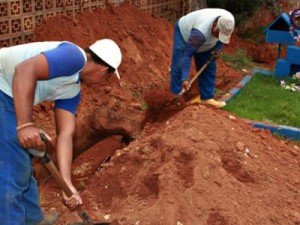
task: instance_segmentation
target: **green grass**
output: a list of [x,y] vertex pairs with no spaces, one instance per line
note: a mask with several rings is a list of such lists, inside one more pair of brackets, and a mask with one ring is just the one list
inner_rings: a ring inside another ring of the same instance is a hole
[[300,127],[300,92],[292,92],[284,89],[280,87],[280,81],[274,77],[261,75],[262,74],[255,74],[245,87],[241,91],[238,95],[223,108],[225,110],[233,113],[242,118],[263,122],[271,124],[284,125],[295,127]]
[[253,65],[253,63],[251,57],[250,57],[245,54],[245,50],[241,48],[238,48],[234,54],[224,53],[222,53],[222,59],[230,65],[233,69],[237,70],[241,70],[245,68],[247,68]]
[[215,88],[214,90],[214,94],[217,96],[220,96],[224,95],[228,92],[226,89],[226,91],[218,89],[219,88]]

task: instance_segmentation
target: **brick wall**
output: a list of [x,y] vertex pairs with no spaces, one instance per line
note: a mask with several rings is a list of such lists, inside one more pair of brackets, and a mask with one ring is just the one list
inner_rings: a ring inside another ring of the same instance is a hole
[[0,47],[10,46],[22,43],[30,42],[33,37],[33,32],[34,28],[38,25],[45,19],[58,15],[66,15],[73,16],[77,14],[81,9],[88,9],[92,11],[98,7],[105,7],[105,0],[2,0],[0,3]]
[[[10,46],[24,43],[31,42],[33,38],[33,32],[36,26],[40,24],[45,19],[58,15],[74,16],[81,10],[86,9],[92,11],[99,7],[104,9],[107,4],[119,5],[126,0],[0,0],[0,47]],[[174,21],[186,13],[206,6],[206,0],[127,0],[134,5],[158,17],[166,18],[170,21]]]

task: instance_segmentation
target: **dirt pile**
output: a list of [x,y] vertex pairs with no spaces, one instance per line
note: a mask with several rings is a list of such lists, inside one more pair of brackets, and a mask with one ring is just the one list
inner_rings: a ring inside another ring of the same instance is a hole
[[[109,215],[114,224],[123,225],[143,224],[160,225],[184,224],[189,225],[207,224],[209,225],[222,224],[234,225],[257,224],[266,225],[270,224],[295,225],[300,223],[300,193],[299,148],[288,147],[284,142],[274,139],[269,133],[256,129],[242,121],[222,111],[210,109],[200,105],[190,105],[163,123],[148,124],[145,128],[143,135],[128,146],[118,151],[107,164],[92,176],[85,167],[92,164],[91,157],[83,156],[89,154],[95,158],[98,150],[96,146],[83,154],[81,159],[75,160],[74,171],[82,171],[82,176],[80,182],[84,190],[82,193],[87,211],[96,219],[103,219],[103,215]],[[64,212],[60,222],[79,220],[76,213],[70,213],[67,208],[63,207],[57,194],[58,189],[53,181],[43,185],[44,206],[54,206]]]
[[[172,106],[168,116],[159,112],[159,106],[154,109],[157,117],[145,124],[146,112],[138,105],[144,102],[144,96],[156,89],[168,90],[173,25],[164,20],[155,18],[132,7],[128,3],[116,8],[108,7],[104,10],[98,10],[93,13],[83,11],[74,20],[63,16],[49,20],[36,30],[36,40],[68,40],[85,47],[99,38],[112,38],[119,44],[123,52],[124,58],[120,70],[122,79],[119,83],[114,77],[106,83],[89,90],[83,86],[83,97],[78,114],[75,143],[76,158],[73,167],[73,174],[76,185],[81,191],[85,208],[92,218],[102,220],[104,215],[114,221],[111,225],[197,225],[201,224],[216,225],[274,224],[291,225],[300,224],[300,191],[299,148],[275,139],[267,132],[252,127],[241,120],[220,110],[208,108],[200,105],[189,105],[174,114]],[[75,212],[70,212],[61,201],[61,192],[56,183],[52,179],[40,185],[42,206],[46,210],[54,206],[62,213],[58,225],[73,221],[80,221]],[[219,59],[217,84],[219,89],[226,90],[235,86],[243,76],[242,72],[236,71]],[[35,119],[45,130],[54,135],[54,128],[51,104],[45,104],[36,108]],[[242,41],[235,35],[231,45],[225,47],[224,51],[232,52],[241,47],[251,49],[255,44]],[[105,155],[113,155],[109,162],[101,165]],[[256,50],[268,51],[267,45]]]

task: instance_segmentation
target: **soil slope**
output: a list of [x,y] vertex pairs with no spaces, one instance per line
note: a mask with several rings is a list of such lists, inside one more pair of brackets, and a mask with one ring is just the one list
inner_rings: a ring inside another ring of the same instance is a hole
[[[92,13],[83,11],[75,19],[60,17],[49,20],[36,30],[36,40],[68,40],[85,47],[99,38],[112,38],[121,46],[124,57],[120,70],[122,78],[120,82],[112,77],[107,83],[90,90],[83,86],[83,99],[78,113],[75,143],[75,157],[73,168],[74,180],[83,197],[84,207],[91,217],[96,220],[110,219],[113,225],[218,225],[272,224],[293,225],[300,224],[300,162],[299,147],[277,140],[268,132],[253,128],[242,120],[221,110],[209,108],[201,105],[185,105],[169,114],[156,112],[154,120],[148,121],[146,113],[140,106],[151,91],[160,89],[164,90],[168,89],[173,25],[164,20],[153,17],[132,7],[128,4],[123,4],[119,7],[100,9]],[[64,225],[68,222],[81,221],[76,212],[71,212],[61,201],[61,191],[52,178],[40,184],[42,207],[46,210],[54,206],[62,213],[58,224]],[[235,34],[230,45],[225,47],[224,51],[231,52],[243,46],[251,55],[267,56],[264,66],[272,66],[273,51],[274,47],[266,44],[259,47],[249,41],[241,41]],[[219,59],[218,69],[217,88],[224,90],[234,87],[244,75],[239,71],[235,71]],[[35,121],[49,133],[55,137],[51,103],[37,106],[35,113]],[[198,94],[195,86],[190,95]],[[153,93],[153,98],[162,97]]]
[[[126,147],[117,151],[110,161],[97,169],[95,173],[91,175],[93,161],[101,149],[96,145],[76,159],[74,165],[74,172],[77,176],[78,187],[83,189],[82,193],[85,203],[84,207],[95,220],[101,220],[108,217],[114,224],[123,225],[145,224],[156,225],[169,225],[178,224],[194,225],[205,224],[212,225],[221,224],[235,225],[254,224],[269,225],[273,224],[292,225],[300,224],[300,194],[299,147],[289,147],[285,142],[276,140],[267,132],[254,128],[248,124],[220,110],[215,110],[197,105],[190,105],[166,121],[152,124],[147,124],[141,137],[131,143]],[[60,201],[60,193],[56,183],[52,180],[41,186],[45,208],[54,207],[60,209],[63,214],[59,224],[64,224],[65,221],[81,221],[75,212],[71,213]]]

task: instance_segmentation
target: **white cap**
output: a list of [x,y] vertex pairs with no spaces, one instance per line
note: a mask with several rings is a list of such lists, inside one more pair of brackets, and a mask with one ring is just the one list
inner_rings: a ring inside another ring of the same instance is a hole
[[227,16],[223,16],[219,17],[218,22],[217,20],[217,25],[219,29],[219,39],[222,43],[227,44],[230,42],[230,38],[233,31],[234,31],[235,21],[233,16],[225,15]]
[[122,58],[122,54],[120,49],[119,47],[113,40],[109,39],[103,39],[97,41],[88,48],[93,52],[102,60],[110,66],[114,68],[116,76],[120,79],[120,76],[117,69],[121,63]]

